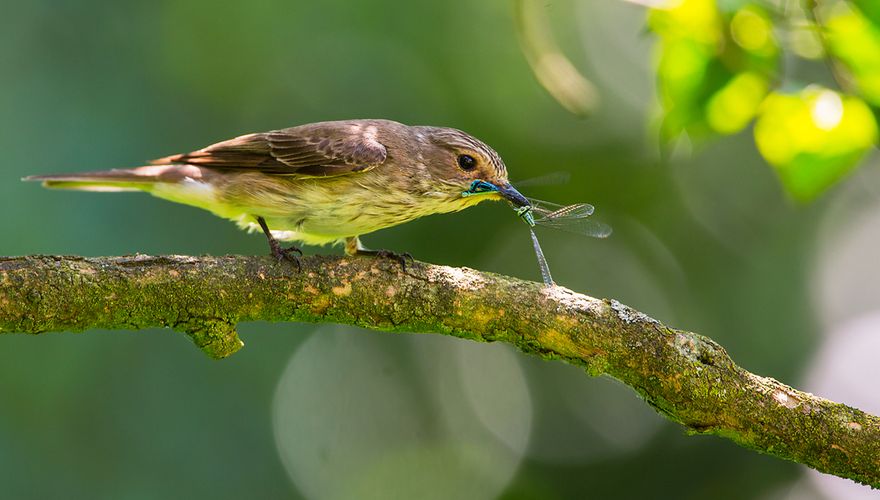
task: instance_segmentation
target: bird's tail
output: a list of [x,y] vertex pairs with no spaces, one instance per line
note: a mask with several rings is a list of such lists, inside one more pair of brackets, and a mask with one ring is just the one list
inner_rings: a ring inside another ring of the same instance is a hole
[[170,165],[152,165],[133,168],[63,174],[29,176],[22,179],[24,181],[39,181],[48,188],[103,192],[146,191],[150,192],[157,183],[176,183],[188,178],[193,179],[200,179],[203,173],[201,168],[189,165],[174,164]]

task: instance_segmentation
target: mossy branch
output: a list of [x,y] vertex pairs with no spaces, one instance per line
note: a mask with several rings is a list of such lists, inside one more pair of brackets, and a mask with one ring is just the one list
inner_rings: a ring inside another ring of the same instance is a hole
[[735,365],[722,347],[701,335],[670,328],[616,301],[596,299],[564,289],[468,269],[413,263],[404,274],[397,263],[382,259],[316,256],[304,258],[302,273],[268,258],[233,256],[220,257],[146,256],[97,258],[34,256],[0,258],[0,333],[24,332],[77,331],[94,328],[137,329],[159,326],[185,331],[201,349],[216,358],[228,357],[242,346],[234,327],[242,321],[297,321],[342,323],[383,330],[445,334],[480,341],[503,341],[531,354],[579,365],[592,374],[609,374],[633,388],[656,410],[696,434],[715,434],[760,452],[804,464],[821,471],[880,488],[880,417],[794,389],[772,379],[757,376]]

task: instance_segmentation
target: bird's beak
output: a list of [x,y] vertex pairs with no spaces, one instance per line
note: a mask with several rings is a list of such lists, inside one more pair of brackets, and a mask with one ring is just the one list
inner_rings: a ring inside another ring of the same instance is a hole
[[513,187],[509,184],[506,184],[498,187],[497,191],[501,196],[512,204],[515,208],[528,207],[532,206],[529,200]]

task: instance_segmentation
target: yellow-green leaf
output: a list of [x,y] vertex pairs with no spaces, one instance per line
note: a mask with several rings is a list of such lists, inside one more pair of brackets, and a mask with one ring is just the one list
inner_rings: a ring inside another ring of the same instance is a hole
[[858,97],[843,95],[828,89],[816,86],[811,86],[796,94],[772,93],[764,102],[754,130],[757,147],[766,160],[775,168],[784,186],[791,196],[800,201],[812,200],[854,168],[878,138],[877,123],[868,106]]
[[760,105],[768,91],[768,82],[766,78],[755,72],[743,72],[732,79],[720,90],[711,97],[706,106],[706,116],[708,123],[713,130],[721,134],[730,134],[737,133],[748,125],[755,116]]
[[831,54],[845,64],[851,73],[861,95],[868,101],[876,106],[880,106],[880,28],[856,10],[845,10],[839,12],[829,19],[826,25],[826,35]]
[[861,11],[875,26],[880,27],[880,3],[876,0],[852,0],[852,3],[858,7]]
[[652,31],[665,38],[686,38],[709,47],[715,47],[722,43],[723,37],[721,16],[715,0],[668,0],[648,11],[648,25]]
[[746,51],[755,54],[770,57],[775,56],[778,52],[778,46],[772,32],[773,25],[766,13],[757,6],[748,5],[734,13],[730,21],[730,32],[732,40]]
[[764,10],[754,5],[746,5],[731,12],[720,12],[715,0],[681,0],[664,4],[650,11],[648,24],[658,36],[657,82],[659,101],[662,112],[661,139],[665,142],[673,142],[683,131],[695,140],[717,134],[732,134],[740,131],[751,122],[775,78],[779,54],[779,47],[772,30],[772,23]]

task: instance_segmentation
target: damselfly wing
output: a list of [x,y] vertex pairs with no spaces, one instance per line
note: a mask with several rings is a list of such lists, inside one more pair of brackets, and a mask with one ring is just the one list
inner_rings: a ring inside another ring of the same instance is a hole
[[571,173],[564,171],[555,171],[542,175],[525,179],[512,181],[512,184],[519,188],[532,187],[557,186],[569,183],[571,179]]
[[605,238],[612,233],[611,227],[599,221],[590,218],[594,211],[594,207],[586,203],[580,203],[569,205],[560,205],[540,200],[528,198],[532,207],[523,207],[519,215],[531,225],[548,227],[582,235],[599,238]]

